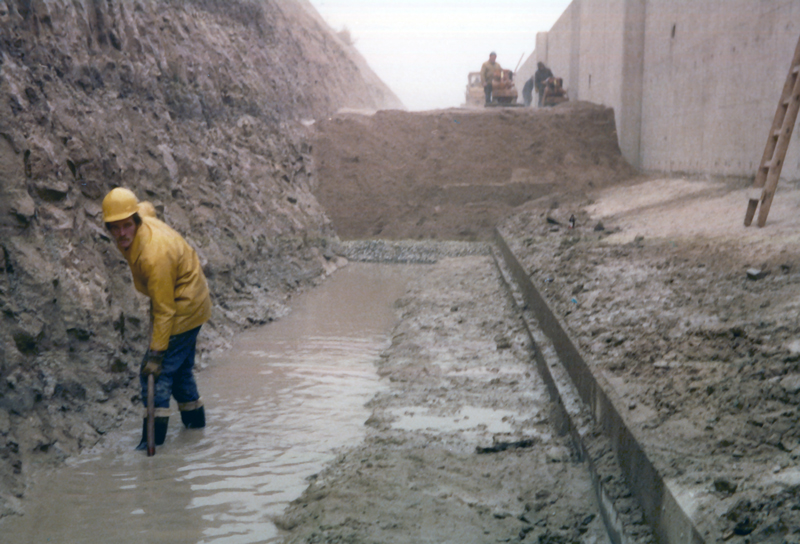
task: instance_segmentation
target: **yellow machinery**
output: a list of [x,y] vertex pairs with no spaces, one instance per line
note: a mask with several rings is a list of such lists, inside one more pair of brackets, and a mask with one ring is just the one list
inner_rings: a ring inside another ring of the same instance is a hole
[[[495,76],[492,83],[492,101],[491,106],[499,106],[516,105],[518,95],[513,78],[513,71],[506,69],[502,69]],[[480,72],[470,72],[468,78],[468,82],[466,90],[466,106],[478,107],[486,105],[485,100],[484,88],[481,83],[481,76]]]

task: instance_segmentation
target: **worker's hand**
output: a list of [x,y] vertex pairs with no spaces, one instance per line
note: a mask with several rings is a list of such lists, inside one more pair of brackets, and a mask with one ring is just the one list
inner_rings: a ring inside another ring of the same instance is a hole
[[164,357],[164,351],[149,350],[144,358],[141,369],[141,375],[146,376],[153,374],[156,379],[158,378],[162,371],[162,365]]

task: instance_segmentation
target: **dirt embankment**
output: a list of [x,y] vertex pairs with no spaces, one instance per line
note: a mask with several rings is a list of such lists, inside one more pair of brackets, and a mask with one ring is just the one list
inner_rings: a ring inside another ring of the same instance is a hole
[[102,228],[100,202],[107,191],[120,184],[155,203],[161,217],[186,236],[199,253],[213,293],[215,313],[200,338],[203,351],[223,346],[233,330],[279,316],[290,293],[336,266],[330,247],[336,236],[312,193],[315,177],[301,119],[325,116],[342,107],[361,108],[401,107],[399,101],[319,19],[309,14],[307,3],[240,1],[27,2],[0,2],[0,328],[0,516],[18,509],[16,500],[24,494],[26,472],[38,461],[57,461],[96,441],[135,405],[137,362],[146,346],[147,303],[134,293],[128,268]]
[[501,226],[534,283],[557,314],[595,372],[607,382],[632,430],[707,542],[800,542],[800,350],[797,289],[800,282],[797,207],[800,197],[797,185],[782,184],[765,229],[742,227],[749,184],[714,180],[654,179],[623,188],[614,188],[593,194],[594,202],[585,208],[576,202],[572,210],[578,218],[576,229],[566,229],[567,209],[550,210],[546,201],[533,202]]
[[456,109],[417,113],[384,110],[374,115],[337,115],[316,124],[313,151],[319,182],[316,194],[340,236],[349,239],[367,238],[414,239],[432,238],[465,240],[486,239],[498,221],[518,206],[549,194],[555,206],[561,193],[579,200],[586,192],[635,175],[634,170],[623,160],[617,143],[613,109],[579,102],[544,110],[520,108],[474,110]]

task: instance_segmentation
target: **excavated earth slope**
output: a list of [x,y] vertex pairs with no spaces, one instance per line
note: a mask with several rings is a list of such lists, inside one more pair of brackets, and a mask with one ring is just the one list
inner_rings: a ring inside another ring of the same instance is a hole
[[421,239],[426,238],[469,240],[488,238],[498,220],[528,201],[548,196],[550,206],[557,207],[561,196],[580,201],[587,191],[632,177],[636,173],[621,157],[616,137],[613,109],[577,102],[545,110],[525,108],[454,109],[424,112],[381,111],[374,115],[339,114],[316,124],[313,151],[320,186],[315,192],[341,238]]
[[324,25],[305,0],[272,2],[236,0],[160,1],[21,0],[0,2],[0,485],[0,517],[17,510],[25,489],[25,475],[40,462],[56,462],[97,440],[139,403],[135,377],[147,334],[147,302],[134,292],[127,266],[103,229],[100,203],[107,190],[124,185],[155,204],[161,217],[183,234],[198,251],[213,294],[215,312],[201,335],[201,351],[224,346],[233,331],[283,313],[286,296],[336,267],[334,232],[311,191],[314,181],[310,152],[301,120],[327,116],[341,108],[402,108],[396,97],[366,67],[361,57]]
[[531,203],[503,222],[500,229],[536,286],[578,347],[592,372],[605,382],[619,412],[705,542],[794,544],[800,542],[800,340],[798,285],[800,187],[782,182],[765,229],[742,226],[750,185],[729,180],[653,179],[596,193],[592,204],[576,211],[577,225],[573,230],[547,222],[547,218],[565,220],[560,210],[547,210],[544,202]]

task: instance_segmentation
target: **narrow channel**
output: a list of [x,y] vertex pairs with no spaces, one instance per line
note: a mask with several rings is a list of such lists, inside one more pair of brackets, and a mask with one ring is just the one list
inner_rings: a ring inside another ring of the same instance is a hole
[[393,302],[401,295],[408,280],[425,267],[354,263],[334,273],[322,286],[296,297],[288,317],[238,336],[232,349],[216,356],[210,366],[198,374],[198,381],[207,406],[208,426],[202,431],[184,431],[174,405],[167,441],[151,459],[133,449],[139,438],[140,423],[133,421],[124,429],[106,436],[98,448],[70,460],[66,468],[40,477],[27,493],[25,517],[3,520],[3,541],[39,543],[49,542],[122,543],[134,542],[238,544],[281,541],[277,529],[270,521],[307,487],[307,479],[335,456],[338,449],[361,441],[369,411],[363,406],[380,388],[373,362],[387,345],[394,322]]

